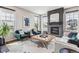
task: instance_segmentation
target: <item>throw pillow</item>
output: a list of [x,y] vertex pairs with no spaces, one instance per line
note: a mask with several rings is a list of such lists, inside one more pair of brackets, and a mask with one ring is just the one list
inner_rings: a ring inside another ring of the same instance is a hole
[[25,31],[20,30],[20,32],[19,30],[20,34],[22,34],[23,36],[24,32]]

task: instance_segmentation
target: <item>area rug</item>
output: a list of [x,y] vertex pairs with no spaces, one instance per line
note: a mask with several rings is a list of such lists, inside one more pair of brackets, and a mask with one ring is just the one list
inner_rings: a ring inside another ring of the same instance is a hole
[[37,44],[30,40],[25,40],[27,41],[20,41],[9,44],[7,44],[8,49],[9,49],[8,53],[50,53],[54,51],[51,51],[55,48],[51,47],[54,45],[50,44],[48,45],[48,49],[39,47],[37,47]]

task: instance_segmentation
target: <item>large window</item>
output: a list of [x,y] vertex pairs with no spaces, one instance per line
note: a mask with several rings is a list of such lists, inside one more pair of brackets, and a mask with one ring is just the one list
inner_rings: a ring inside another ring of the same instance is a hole
[[34,25],[36,30],[38,30],[42,32],[47,31],[47,25],[48,19],[47,21],[47,16],[39,15],[40,16],[35,16],[34,21]]
[[14,13],[8,13],[10,12],[0,10],[0,27],[3,23],[7,23],[8,25],[8,27],[9,25],[12,32],[14,29],[14,24],[15,18]]
[[37,30],[41,31],[43,33],[45,30],[47,33],[48,28],[47,30],[47,22],[48,22],[46,14],[45,16],[43,15],[38,15],[40,16],[35,16],[34,21],[34,25],[36,29]]
[[41,31],[43,32],[48,30],[47,27],[47,23],[48,21],[47,16],[42,16],[41,19]]
[[69,30],[73,30],[71,31],[76,30],[77,30],[78,26],[79,14],[77,10],[76,12],[74,12],[66,13],[66,29]]
[[40,31],[41,30],[40,26],[41,28],[40,21],[40,16],[35,16],[34,19],[34,26],[36,30]]

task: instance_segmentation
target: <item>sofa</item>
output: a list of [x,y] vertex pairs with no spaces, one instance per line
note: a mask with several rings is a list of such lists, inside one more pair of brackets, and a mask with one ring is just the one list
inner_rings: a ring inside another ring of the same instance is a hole
[[14,33],[14,37],[18,40],[22,40],[27,37],[30,37],[30,32],[25,32],[21,30],[16,30]]

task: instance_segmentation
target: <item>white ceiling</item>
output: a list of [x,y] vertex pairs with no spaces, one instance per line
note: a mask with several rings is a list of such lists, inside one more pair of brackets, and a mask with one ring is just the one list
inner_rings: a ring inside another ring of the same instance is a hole
[[[47,12],[47,11],[56,9],[61,7],[63,6],[17,6],[20,8],[24,8],[22,9],[28,10],[37,14],[46,14]],[[66,6],[63,8],[69,8],[71,6]]]

